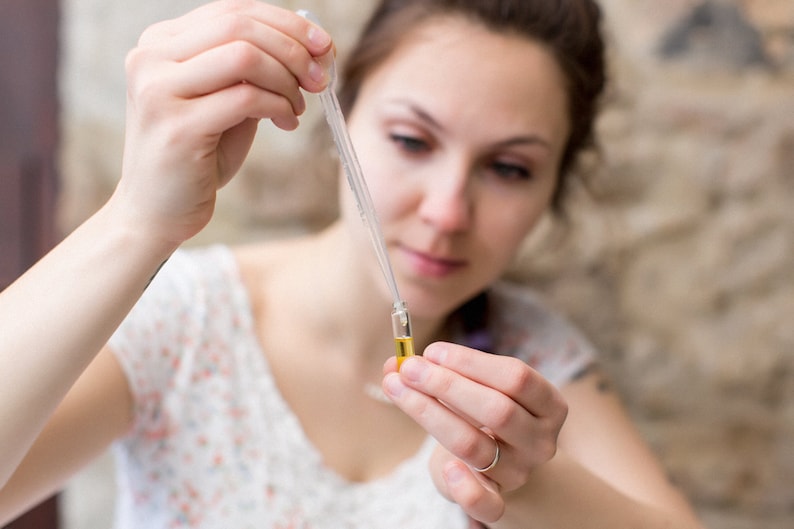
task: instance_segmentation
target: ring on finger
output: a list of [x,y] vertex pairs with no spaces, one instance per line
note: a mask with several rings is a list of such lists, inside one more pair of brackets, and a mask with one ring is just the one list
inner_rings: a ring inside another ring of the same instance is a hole
[[498,441],[494,436],[487,432],[484,432],[494,441],[495,447],[495,453],[491,463],[484,467],[472,467],[476,472],[483,473],[487,472],[493,469],[498,463],[500,459],[501,453],[500,443]]

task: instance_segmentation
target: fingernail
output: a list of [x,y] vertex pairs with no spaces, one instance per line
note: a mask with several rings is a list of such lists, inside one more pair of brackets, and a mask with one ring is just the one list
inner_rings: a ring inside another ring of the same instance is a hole
[[410,357],[403,362],[400,371],[400,373],[408,379],[415,382],[422,382],[426,376],[426,374],[428,367],[424,361],[415,357]]
[[326,83],[327,78],[327,72],[319,63],[315,61],[311,61],[309,68],[309,75],[311,79],[320,84]]
[[405,389],[405,387],[400,380],[398,375],[395,373],[391,373],[385,378],[384,385],[384,389],[387,394],[394,398],[399,398],[402,394]]
[[324,31],[320,29],[315,26],[311,26],[308,33],[308,39],[311,43],[319,48],[324,48],[329,45],[331,40],[330,36]]
[[301,115],[305,112],[306,108],[306,103],[304,98],[301,93],[301,96],[297,99],[296,104],[294,110],[296,114],[297,115]]
[[423,356],[429,360],[437,364],[442,365],[445,361],[448,353],[445,344],[436,342],[429,345],[424,351]]
[[459,482],[464,478],[464,471],[459,465],[455,464],[449,464],[444,470],[444,474],[446,478],[447,482],[451,484]]

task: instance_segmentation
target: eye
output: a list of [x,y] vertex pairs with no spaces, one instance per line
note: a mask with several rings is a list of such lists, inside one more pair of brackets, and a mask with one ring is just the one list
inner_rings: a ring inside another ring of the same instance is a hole
[[398,145],[403,150],[409,153],[420,153],[428,151],[430,147],[427,142],[419,138],[413,136],[393,133],[389,136],[392,142]]
[[524,165],[506,162],[494,161],[489,166],[490,170],[500,179],[508,181],[526,181],[532,178],[532,172]]

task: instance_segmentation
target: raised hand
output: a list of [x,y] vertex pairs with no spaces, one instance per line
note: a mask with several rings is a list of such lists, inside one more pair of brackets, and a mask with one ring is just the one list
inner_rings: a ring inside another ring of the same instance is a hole
[[333,50],[332,41],[327,33],[291,11],[249,0],[225,0],[203,6],[182,17],[156,24],[147,29],[127,58],[128,100],[127,125],[122,179],[111,203],[131,218],[136,226],[149,231],[155,236],[179,244],[203,228],[212,215],[216,191],[230,180],[240,167],[249,151],[259,119],[270,119],[277,126],[286,130],[294,129],[306,106],[300,89],[317,93],[327,85],[325,66]]
[[384,389],[399,407],[428,431],[440,443],[431,460],[430,470],[436,486],[444,496],[460,505],[473,519],[492,523],[501,517],[505,506],[502,494],[517,489],[526,483],[533,469],[549,460],[556,452],[558,435],[567,414],[567,406],[560,392],[539,374],[522,361],[514,358],[494,355],[450,343],[434,343],[426,349],[423,356],[405,360],[398,374],[395,361],[387,362]]

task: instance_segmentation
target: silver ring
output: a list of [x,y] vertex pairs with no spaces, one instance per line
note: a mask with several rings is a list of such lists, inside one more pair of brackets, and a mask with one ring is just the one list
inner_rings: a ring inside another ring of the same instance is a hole
[[498,463],[500,459],[501,453],[500,443],[498,441],[494,436],[489,433],[483,432],[493,440],[496,448],[495,453],[493,459],[490,464],[484,467],[480,468],[476,467],[472,467],[476,472],[483,473],[493,469]]

